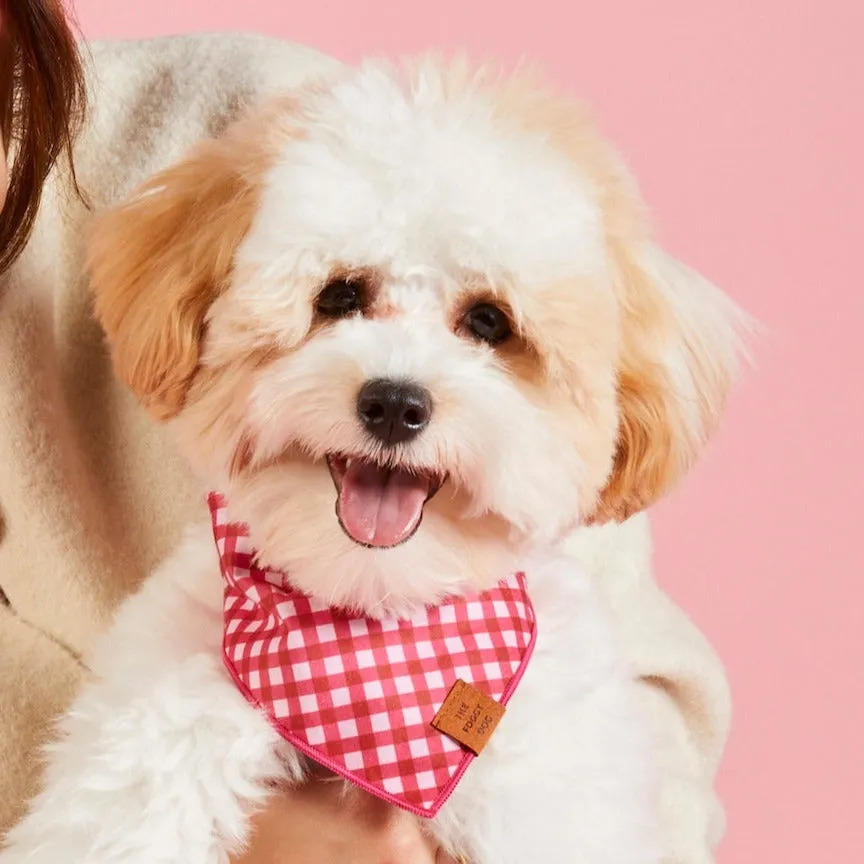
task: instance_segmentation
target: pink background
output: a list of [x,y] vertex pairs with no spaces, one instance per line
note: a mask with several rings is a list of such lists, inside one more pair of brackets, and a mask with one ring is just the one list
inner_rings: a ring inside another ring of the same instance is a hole
[[689,481],[656,511],[657,577],[708,634],[729,667],[736,707],[733,735],[719,782],[730,818],[719,864],[846,862],[860,861],[864,842],[864,615],[864,531],[860,490],[864,484],[864,288],[861,262],[864,239],[864,4],[859,0],[605,0],[591,4],[552,0],[410,2],[406,0],[248,0],[239,3],[214,0],[77,0],[79,20],[88,37],[136,36],[198,30],[255,30],[307,43],[350,61],[369,53],[408,53],[428,47],[466,48],[479,55],[539,58],[558,81],[591,102],[604,128],[626,153],[654,210],[658,234],[668,247],[726,288],[767,326],[757,350],[758,368],[746,375],[730,407],[724,428]]

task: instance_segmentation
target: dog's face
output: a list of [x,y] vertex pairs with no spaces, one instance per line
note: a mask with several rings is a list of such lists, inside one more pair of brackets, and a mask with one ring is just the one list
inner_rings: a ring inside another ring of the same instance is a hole
[[424,61],[404,72],[372,64],[274,103],[152,180],[130,202],[97,218],[89,247],[95,302],[121,375],[156,417],[170,420],[196,469],[228,499],[233,517],[246,522],[264,564],[286,570],[296,585],[328,602],[376,612],[402,612],[453,591],[487,587],[506,574],[526,545],[553,541],[581,522],[625,517],[654,500],[687,468],[718,416],[734,364],[736,311],[723,295],[657,250],[647,236],[637,191],[616,156],[598,139],[580,110],[516,79],[492,82],[465,67]]

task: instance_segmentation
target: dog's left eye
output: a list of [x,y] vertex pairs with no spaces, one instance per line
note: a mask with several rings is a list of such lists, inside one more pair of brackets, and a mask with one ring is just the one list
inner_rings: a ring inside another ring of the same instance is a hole
[[316,309],[319,314],[334,318],[343,317],[354,313],[362,309],[364,298],[364,285],[360,282],[341,278],[332,280],[325,286],[318,296],[316,302]]
[[507,315],[498,307],[489,303],[480,303],[469,309],[464,318],[464,325],[472,336],[491,345],[497,345],[506,341],[512,334],[512,329]]

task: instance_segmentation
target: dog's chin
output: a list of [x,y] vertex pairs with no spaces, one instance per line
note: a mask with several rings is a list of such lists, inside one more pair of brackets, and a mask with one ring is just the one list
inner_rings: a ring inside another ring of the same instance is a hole
[[341,530],[355,544],[370,549],[392,549],[411,540],[420,528],[427,503],[438,493],[446,479],[445,473],[430,469],[386,464],[361,455],[331,454],[326,459],[336,492],[335,512]]
[[[447,596],[489,589],[510,573],[516,561],[509,524],[495,515],[469,516],[471,504],[465,492],[439,474],[414,470],[410,477],[362,460],[349,463],[344,456],[319,462],[297,457],[277,463],[235,480],[228,491],[231,518],[248,523],[251,541],[263,566],[283,571],[297,589],[329,605],[358,610],[373,616],[409,615],[422,605],[435,604]],[[382,500],[380,508],[391,507],[398,513],[385,525],[380,519],[362,533],[350,508],[356,506],[359,512],[366,504],[347,501],[348,494],[374,499],[383,490],[383,500],[392,495],[397,501]],[[348,475],[354,473],[371,487],[353,488]],[[389,490],[389,484],[400,484],[398,489]]]

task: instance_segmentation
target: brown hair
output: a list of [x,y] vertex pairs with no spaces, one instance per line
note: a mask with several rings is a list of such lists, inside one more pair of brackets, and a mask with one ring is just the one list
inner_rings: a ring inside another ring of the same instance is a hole
[[64,156],[69,162],[74,190],[80,194],[72,162],[72,150],[74,139],[83,122],[86,104],[86,89],[81,57],[61,0],[5,0],[0,37],[0,130],[10,158],[8,194],[0,216],[0,275],[17,259],[29,238],[38,210],[45,181],[58,159]]

